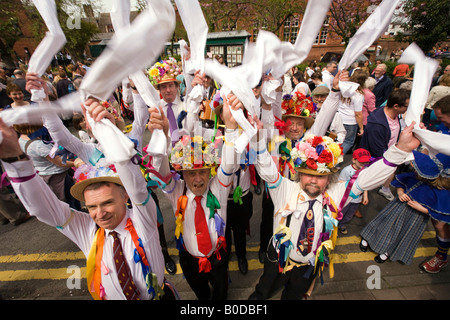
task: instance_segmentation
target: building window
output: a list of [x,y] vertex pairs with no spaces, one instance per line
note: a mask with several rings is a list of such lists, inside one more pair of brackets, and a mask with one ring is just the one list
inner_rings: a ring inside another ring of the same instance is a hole
[[238,45],[234,46],[228,46],[226,49],[226,58],[227,66],[229,67],[233,67],[242,63],[243,47],[242,45]]
[[322,30],[320,34],[319,44],[326,44],[328,33],[328,29],[322,29]]
[[317,36],[314,42],[314,45],[322,45],[326,44],[327,39],[328,35],[328,29],[325,28],[321,30]]

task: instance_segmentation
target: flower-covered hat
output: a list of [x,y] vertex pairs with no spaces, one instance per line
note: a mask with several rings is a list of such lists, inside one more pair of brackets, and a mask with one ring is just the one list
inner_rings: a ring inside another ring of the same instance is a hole
[[70,191],[73,197],[80,201],[84,201],[84,190],[90,185],[94,183],[103,182],[109,182],[117,184],[122,186],[122,183],[113,165],[108,165],[103,158],[98,161],[95,167],[89,164],[84,164],[77,168],[74,174],[74,178],[77,182],[72,186]]
[[[214,142],[205,140],[200,136],[191,137],[185,134],[174,146],[169,156],[169,160],[173,168],[177,171],[208,168],[215,168],[220,165],[219,148],[221,139],[216,139]],[[214,175],[216,170],[211,170]]]
[[282,107],[282,119],[284,120],[288,117],[299,117],[305,119],[305,126],[307,130],[313,125],[317,110],[310,98],[308,98],[300,92],[296,91],[293,95],[288,94],[283,96]]
[[174,82],[181,83],[176,77],[182,73],[182,69],[178,65],[177,61],[172,56],[167,60],[162,60],[156,63],[150,68],[149,73],[149,78],[153,85],[157,85],[170,82]]
[[343,153],[341,145],[335,142],[330,138],[326,136],[322,137],[321,136],[307,135],[292,149],[291,154],[295,168],[299,172],[316,175],[327,175],[332,174],[338,171],[336,167],[337,164],[343,161]]

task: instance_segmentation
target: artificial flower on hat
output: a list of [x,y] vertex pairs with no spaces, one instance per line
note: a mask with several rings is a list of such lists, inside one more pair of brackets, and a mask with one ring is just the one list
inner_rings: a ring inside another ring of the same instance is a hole
[[[200,136],[190,137],[192,136],[184,135],[173,147],[169,156],[169,160],[173,168],[177,171],[197,169],[208,168],[215,168],[220,165],[221,160],[219,156],[220,146],[221,146],[220,139],[216,139],[214,142],[205,140]],[[212,170],[213,175],[216,170]]]
[[114,165],[110,164],[106,162],[105,158],[101,158],[95,166],[88,164],[83,164],[78,167],[73,176],[76,182],[72,187],[70,191],[73,196],[80,201],[84,201],[84,192],[85,188],[91,184],[99,182],[109,182],[117,184],[122,185],[122,183]]
[[303,94],[297,91],[292,95],[288,94],[283,96],[282,101],[282,116],[283,120],[287,117],[291,116],[305,118],[305,127],[310,128],[314,122],[314,117],[315,119],[317,113],[317,109],[310,98],[307,97]]
[[171,57],[166,60],[162,60],[156,63],[152,66],[148,72],[150,81],[154,85],[156,85],[168,82],[176,82],[180,83],[176,76],[181,75],[182,71],[177,62],[175,58]]
[[310,135],[306,135],[292,150],[290,153],[296,170],[300,172],[318,175],[326,175],[334,173],[337,171],[336,164],[343,162],[343,153],[341,145],[335,142],[330,137],[324,136],[325,137]]

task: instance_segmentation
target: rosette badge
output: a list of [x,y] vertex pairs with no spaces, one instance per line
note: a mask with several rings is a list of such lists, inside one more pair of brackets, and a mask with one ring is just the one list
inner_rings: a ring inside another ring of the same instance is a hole
[[311,135],[307,135],[291,150],[291,156],[295,167],[297,171],[304,173],[318,175],[324,175],[333,174],[339,170],[335,166],[343,161],[343,154],[341,145],[333,141],[331,138]]
[[221,144],[221,140],[217,138],[214,142],[205,140],[200,136],[191,137],[185,134],[174,146],[169,157],[170,162],[173,168],[177,171],[208,168],[213,169],[211,174],[215,174],[215,168],[220,165],[219,149]]
[[313,124],[317,113],[317,109],[314,105],[312,101],[300,92],[296,91],[293,95],[288,94],[283,96],[282,105],[282,117],[285,122],[287,117],[299,117],[305,119],[305,128],[309,129]]

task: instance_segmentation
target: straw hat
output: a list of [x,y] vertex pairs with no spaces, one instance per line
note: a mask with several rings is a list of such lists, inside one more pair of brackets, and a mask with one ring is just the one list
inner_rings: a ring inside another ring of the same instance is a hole
[[322,137],[321,136],[307,135],[300,141],[296,145],[291,151],[290,155],[291,155],[296,171],[314,175],[327,175],[332,174],[338,171],[337,165],[343,161],[343,154],[341,145],[335,142],[330,138],[326,136]]
[[296,117],[305,119],[305,128],[308,129],[312,127],[317,110],[310,98],[308,98],[304,95],[297,91],[292,95],[287,94],[283,96],[282,107],[282,120],[285,121],[287,117]]

